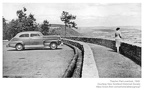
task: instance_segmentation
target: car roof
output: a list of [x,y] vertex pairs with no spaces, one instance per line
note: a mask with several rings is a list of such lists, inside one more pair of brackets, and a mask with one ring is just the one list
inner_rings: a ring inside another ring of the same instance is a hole
[[38,31],[24,31],[19,33],[22,33],[20,34],[25,33],[41,33]]
[[19,33],[15,36],[18,37],[20,36],[18,35],[24,34],[37,33],[41,33],[38,31],[24,31]]

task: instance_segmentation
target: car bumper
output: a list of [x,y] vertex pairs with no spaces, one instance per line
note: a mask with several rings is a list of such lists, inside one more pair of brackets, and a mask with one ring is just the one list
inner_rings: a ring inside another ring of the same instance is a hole
[[62,41],[60,45],[63,46],[64,44]]

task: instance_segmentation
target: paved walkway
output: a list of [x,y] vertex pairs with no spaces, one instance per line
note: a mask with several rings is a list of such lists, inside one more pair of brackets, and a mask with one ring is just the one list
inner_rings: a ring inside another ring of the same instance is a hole
[[94,44],[88,44],[91,48],[93,52],[94,58],[96,62],[97,70],[98,68],[98,73],[100,78],[140,78],[141,76],[141,67],[133,62],[133,61],[126,57],[113,51],[112,49],[104,47],[105,46],[102,46]]

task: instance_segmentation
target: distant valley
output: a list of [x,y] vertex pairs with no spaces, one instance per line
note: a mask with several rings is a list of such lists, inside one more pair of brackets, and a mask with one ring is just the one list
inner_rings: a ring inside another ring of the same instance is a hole
[[[116,37],[114,37],[115,33],[115,29],[118,27],[111,27],[100,26],[96,27],[79,27],[79,29],[77,31],[83,35],[83,36],[97,38],[113,39]],[[123,41],[134,43],[139,44],[141,44],[141,26],[118,26],[121,28],[122,38],[123,36]]]

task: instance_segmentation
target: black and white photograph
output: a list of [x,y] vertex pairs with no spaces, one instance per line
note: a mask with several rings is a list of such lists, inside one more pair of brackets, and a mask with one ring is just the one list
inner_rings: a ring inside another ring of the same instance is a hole
[[[2,78],[5,79],[36,79],[60,79],[69,78],[69,80],[74,79],[79,79],[84,81],[84,79],[91,79],[98,80],[100,81],[95,83],[95,89],[100,88],[135,88],[140,89],[140,79],[142,79],[142,3],[81,3],[17,3],[6,2],[2,4],[2,61]],[[109,79],[108,83],[100,83],[105,79]]]

